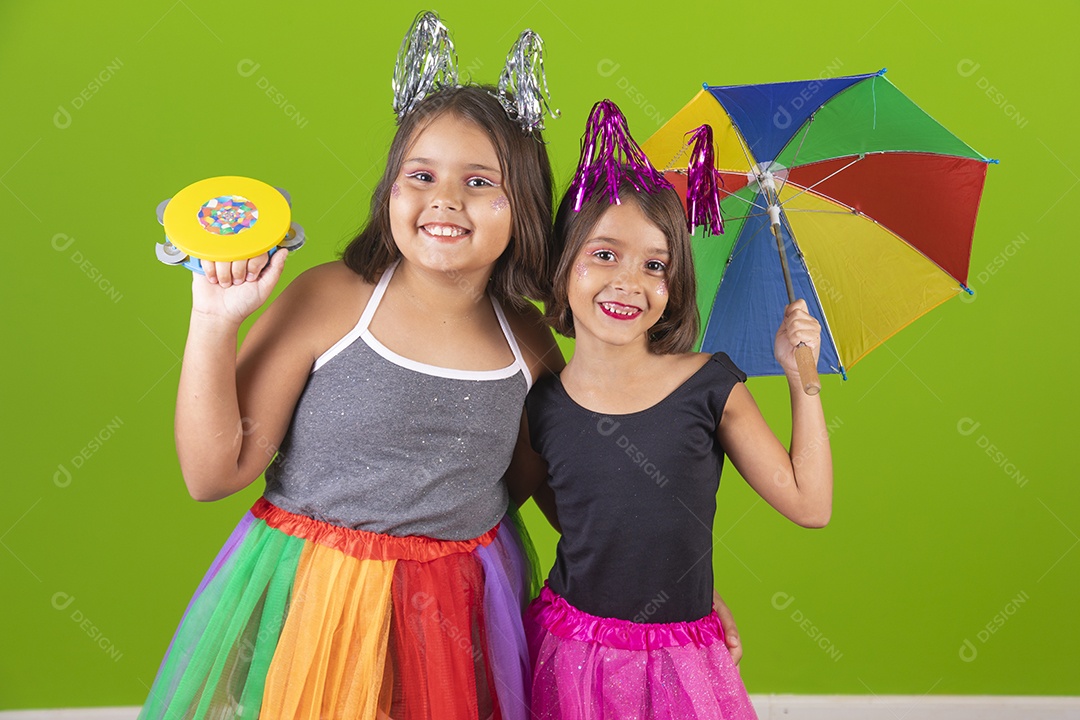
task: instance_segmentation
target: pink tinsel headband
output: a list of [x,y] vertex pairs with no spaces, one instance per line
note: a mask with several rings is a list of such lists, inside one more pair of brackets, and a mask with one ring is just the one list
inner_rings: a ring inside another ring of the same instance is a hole
[[[605,99],[595,104],[590,114],[582,141],[580,160],[574,177],[567,191],[573,198],[573,211],[579,211],[585,202],[598,193],[603,194],[610,204],[619,204],[618,187],[625,179],[639,192],[653,192],[674,187],[652,165],[643,151],[630,134],[625,117],[615,103]],[[693,145],[688,171],[687,216],[688,228],[692,233],[694,225],[703,225],[714,235],[723,232],[719,209],[719,175],[713,164],[712,130],[707,124],[693,131],[691,141]]]

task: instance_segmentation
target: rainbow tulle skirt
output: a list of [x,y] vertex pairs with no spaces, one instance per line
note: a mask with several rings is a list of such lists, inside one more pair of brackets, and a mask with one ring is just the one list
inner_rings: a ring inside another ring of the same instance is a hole
[[534,671],[532,690],[532,718],[539,720],[756,720],[757,716],[725,643],[723,631],[715,612],[694,622],[662,623],[641,623],[595,616],[580,611],[546,586],[526,612],[525,625]]
[[528,717],[528,655],[521,617],[528,595],[528,574],[520,541],[511,523],[504,522],[481,537],[465,541],[444,541],[420,537],[396,537],[344,528],[282,510],[261,498],[240,522],[197,589],[166,654],[140,718],[182,719],[195,718],[324,719],[373,720],[377,718],[471,720],[485,717],[523,720]]

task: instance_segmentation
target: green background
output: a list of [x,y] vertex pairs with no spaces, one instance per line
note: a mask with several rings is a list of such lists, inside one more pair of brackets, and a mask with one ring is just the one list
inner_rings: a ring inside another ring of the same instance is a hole
[[[824,394],[836,464],[835,518],[825,531],[805,531],[783,520],[729,471],[720,491],[714,562],[719,586],[736,613],[746,650],[741,672],[751,693],[952,694],[1078,694],[1080,509],[1075,484],[1077,323],[1067,294],[1080,256],[1072,228],[1080,157],[1074,131],[1076,50],[1047,37],[1080,21],[1075,2],[1027,2],[1015,19],[976,3],[964,9],[935,0],[751,4],[685,3],[612,4],[539,0],[535,3],[443,2],[438,8],[454,32],[462,67],[476,80],[493,82],[512,39],[527,25],[545,36],[553,100],[564,114],[546,133],[561,187],[572,172],[585,116],[593,101],[608,96],[620,104],[642,140],[707,83],[730,85],[871,72],[887,65],[891,81],[970,145],[1003,163],[990,168],[971,264],[972,299],[951,301],[903,331],[852,370],[849,382],[825,377]],[[0,57],[6,100],[0,137],[0,210],[11,232],[3,262],[6,499],[0,508],[0,569],[4,591],[0,708],[140,704],[176,624],[202,573],[260,487],[210,505],[188,499],[175,461],[171,419],[189,308],[188,273],[155,262],[156,204],[194,180],[221,174],[249,175],[288,188],[310,244],[289,262],[286,278],[333,258],[363,219],[393,131],[389,80],[400,37],[421,5],[300,3],[218,4],[197,0],[101,4],[4,2],[0,7]],[[788,437],[786,387],[775,379],[756,379],[749,386],[782,439]],[[529,512],[544,562],[552,558],[555,537]]]

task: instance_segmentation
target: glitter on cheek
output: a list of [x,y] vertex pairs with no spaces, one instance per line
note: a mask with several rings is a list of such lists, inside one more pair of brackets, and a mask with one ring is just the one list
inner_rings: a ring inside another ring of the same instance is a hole
[[583,279],[587,276],[588,272],[588,268],[584,263],[578,262],[574,267],[576,275],[579,279]]
[[509,207],[509,202],[505,195],[501,195],[491,201],[491,208],[497,213]]
[[395,198],[399,196],[401,191],[399,186],[396,182],[392,184],[390,191],[390,195]]
[[665,281],[660,281],[656,289],[656,293],[662,296],[667,295],[668,289]]

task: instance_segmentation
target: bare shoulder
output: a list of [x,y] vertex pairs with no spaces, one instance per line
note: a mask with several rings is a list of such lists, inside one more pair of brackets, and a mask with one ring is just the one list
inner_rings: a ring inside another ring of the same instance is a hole
[[304,348],[304,353],[317,357],[354,327],[373,291],[373,286],[339,260],[319,265],[306,270],[293,279],[265,311],[253,327],[251,334],[258,338],[287,338],[290,343]]
[[689,352],[680,354],[679,357],[686,367],[691,368],[695,371],[703,367],[712,360],[714,354],[705,352]]
[[758,405],[746,384],[742,382],[736,382],[732,388],[725,402],[719,429],[723,431],[729,431],[733,428],[745,428],[747,419],[752,420],[754,425],[765,422]]
[[640,365],[638,369],[642,376],[653,379],[648,383],[654,390],[666,396],[689,381],[695,375],[708,363],[711,357],[708,353],[687,352],[681,353],[650,354]]
[[504,312],[530,372],[535,380],[547,374],[560,372],[565,365],[563,356],[540,310],[530,303],[525,309],[515,308],[506,303]]
[[309,268],[296,277],[281,294],[276,302],[334,316],[340,315],[344,316],[355,315],[357,319],[373,290],[373,286],[352,270],[341,261],[335,261]]
[[315,266],[304,271],[291,282],[288,289],[301,292],[305,295],[314,298],[337,295],[342,291],[361,291],[364,287],[368,288],[367,292],[368,296],[374,287],[346,265],[343,261],[338,260]]
[[677,384],[683,383],[700,370],[711,360],[711,354],[698,352],[678,353],[653,355],[654,363],[650,368],[650,372],[662,374]]

